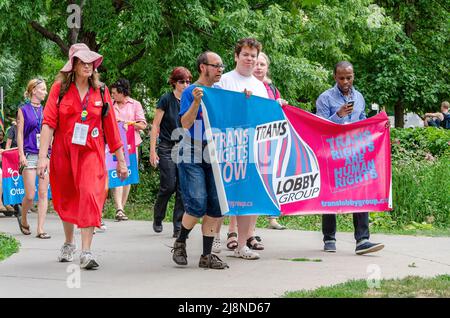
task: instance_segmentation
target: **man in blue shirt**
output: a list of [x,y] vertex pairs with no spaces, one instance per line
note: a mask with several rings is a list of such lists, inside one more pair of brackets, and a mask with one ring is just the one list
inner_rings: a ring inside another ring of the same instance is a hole
[[219,55],[208,51],[201,54],[197,60],[197,66],[200,76],[196,82],[184,90],[181,97],[180,112],[181,125],[186,130],[180,145],[178,165],[180,184],[185,210],[182,220],[180,233],[174,244],[173,251],[173,261],[179,265],[187,265],[186,241],[189,233],[198,222],[203,217],[202,227],[203,239],[203,252],[200,258],[199,267],[203,268],[222,269],[228,268],[227,264],[214,254],[212,254],[212,248],[216,226],[222,217],[211,164],[208,157],[208,152],[202,113],[201,102],[203,94],[202,86],[211,87],[220,80],[223,71],[225,67]]
[[[339,124],[346,124],[359,121],[366,118],[365,111],[365,102],[362,94],[353,87],[354,73],[352,64],[346,61],[343,61],[336,64],[334,71],[334,77],[336,85],[321,94],[316,102],[317,114],[319,116]],[[355,252],[359,255],[375,252],[385,247],[380,243],[371,243],[369,240],[369,222],[368,213],[353,213],[353,221],[355,230],[354,234],[356,241],[356,247]],[[336,252],[336,214],[324,214],[322,217],[322,230],[324,237],[324,252]]]

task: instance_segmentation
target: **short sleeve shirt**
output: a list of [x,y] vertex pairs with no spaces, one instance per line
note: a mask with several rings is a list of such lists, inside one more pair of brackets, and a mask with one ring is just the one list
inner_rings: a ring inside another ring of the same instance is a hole
[[17,132],[17,125],[13,125],[8,129],[7,134],[7,138],[12,140],[11,144],[11,148],[17,147],[17,138],[16,140]]
[[252,75],[247,77],[240,75],[235,69],[223,75],[221,79],[217,85],[221,88],[227,90],[238,92],[243,92],[245,89],[251,91],[253,95],[265,98],[269,98],[267,90],[263,83],[256,78]]
[[179,120],[180,105],[180,101],[176,98],[173,92],[169,92],[171,93],[164,94],[160,99],[157,104],[157,109],[161,109],[164,113],[160,125],[160,130],[159,137],[162,142],[173,142],[176,140],[172,140],[172,132],[181,126]]
[[[191,139],[200,140],[206,140],[205,134],[205,130],[203,121],[202,108],[200,104],[196,119],[193,124],[189,131]],[[194,101],[194,97],[192,92],[197,85],[192,84],[183,91],[181,99],[179,116],[182,117],[189,109]]]
[[[129,97],[126,97],[125,104],[120,108],[117,103],[113,102],[115,113],[117,120],[127,122],[132,122],[130,121],[139,122],[143,122],[146,124],[145,114],[144,113],[143,108],[140,102]],[[141,145],[142,141],[138,130],[135,130],[135,139],[136,145]]]

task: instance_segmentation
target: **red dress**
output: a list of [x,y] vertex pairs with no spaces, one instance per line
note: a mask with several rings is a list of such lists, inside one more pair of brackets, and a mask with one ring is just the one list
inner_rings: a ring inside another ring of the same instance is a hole
[[[55,82],[52,87],[44,111],[44,118],[43,123],[54,129],[54,137],[50,162],[50,182],[54,207],[62,220],[76,225],[81,228],[100,226],[102,210],[107,196],[107,174],[105,160],[105,137],[112,154],[122,146],[114,111],[111,107],[106,117],[101,118],[102,105],[100,89],[95,90],[90,86],[87,110],[88,114],[86,119],[83,123],[89,126],[86,146],[73,144],[72,139],[75,123],[81,123],[82,104],[76,86],[72,83],[68,91],[61,100],[59,107],[56,105],[60,89],[60,82]],[[105,103],[112,105],[111,97],[106,87],[104,97]]]

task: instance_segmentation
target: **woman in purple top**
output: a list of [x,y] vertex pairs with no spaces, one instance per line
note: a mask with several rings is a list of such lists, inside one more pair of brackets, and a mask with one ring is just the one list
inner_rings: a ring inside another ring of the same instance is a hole
[[[35,194],[36,171],[39,151],[40,134],[43,118],[43,108],[41,103],[45,98],[47,94],[46,83],[40,79],[34,79],[29,82],[23,97],[30,101],[24,105],[19,109],[17,119],[17,142],[22,173],[25,191],[25,195],[22,201],[22,215],[19,219],[19,224],[21,232],[26,235],[31,235],[30,227],[27,221],[27,212],[33,205]],[[51,237],[43,229],[48,206],[47,191],[48,193],[49,178],[47,173],[44,178],[39,178],[38,195],[38,213],[37,238],[48,239]]]

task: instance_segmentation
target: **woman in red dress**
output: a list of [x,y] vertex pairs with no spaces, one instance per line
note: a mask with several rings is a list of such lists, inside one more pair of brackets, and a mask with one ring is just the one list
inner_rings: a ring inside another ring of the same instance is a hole
[[[128,173],[123,152],[123,148],[114,112],[110,109],[106,115],[102,116],[103,105],[98,74],[95,70],[103,60],[102,56],[90,50],[85,44],[79,43],[71,46],[69,53],[69,60],[60,72],[50,91],[49,97],[45,107],[38,164],[38,175],[42,178],[49,169],[50,181],[54,207],[62,220],[66,239],[58,259],[61,262],[71,262],[76,248],[74,242],[74,224],[81,228],[82,250],[80,257],[80,268],[91,269],[99,266],[91,251],[91,246],[94,228],[100,226],[102,209],[107,195],[107,174],[105,160],[105,139],[108,144],[109,148],[116,156],[118,161],[117,168],[118,177],[122,179],[126,178]],[[104,104],[112,105],[111,97],[105,86],[104,97]],[[47,152],[53,136],[50,170]]]

